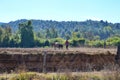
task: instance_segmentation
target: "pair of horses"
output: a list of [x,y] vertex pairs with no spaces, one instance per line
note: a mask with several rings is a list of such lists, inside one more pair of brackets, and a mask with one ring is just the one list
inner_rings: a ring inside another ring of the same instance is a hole
[[54,47],[54,49],[58,49],[56,48],[60,49],[63,49],[63,44],[61,44],[57,42],[53,43],[52,42],[52,47]]

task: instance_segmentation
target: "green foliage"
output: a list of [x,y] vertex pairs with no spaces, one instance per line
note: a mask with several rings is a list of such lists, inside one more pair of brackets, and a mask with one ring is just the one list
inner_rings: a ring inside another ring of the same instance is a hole
[[57,29],[56,31],[55,27],[52,27],[51,30],[51,38],[57,38],[58,36]]
[[19,73],[19,74],[9,79],[12,80],[31,80],[35,78],[33,77],[37,75],[36,74],[30,73]]
[[68,40],[72,37],[68,34],[66,34],[65,37],[66,40]]
[[100,36],[94,36],[94,40],[100,40]]
[[118,45],[120,42],[120,37],[114,36],[115,37],[111,37],[107,39],[108,46],[109,45],[114,46],[118,46]]
[[58,42],[59,43],[64,44],[65,42],[65,40],[59,37],[57,38],[50,39],[50,43]]
[[53,27],[49,29],[46,29],[45,33],[47,34],[45,35],[47,39],[53,38],[57,38],[58,36],[57,30]]
[[26,23],[19,24],[19,28],[21,36],[21,47],[33,47],[34,45],[34,39],[33,28],[31,22],[32,21],[29,21]]
[[[65,21],[60,22],[56,21],[53,21],[49,20],[51,21],[45,20],[47,21],[41,20],[32,20],[34,28],[33,30],[37,33],[37,32],[41,32],[41,34],[42,34],[48,38],[54,38],[59,37],[66,38],[66,34],[67,34],[71,36],[72,36],[72,33],[75,32],[77,33],[77,37],[79,38],[81,37],[91,40],[89,39],[93,39],[93,36],[99,36],[101,40],[102,39],[107,39],[109,37],[116,35],[120,35],[120,24],[118,23],[112,24],[114,23],[109,23],[106,21],[100,20],[102,21],[97,21],[89,20],[81,22],[73,21],[69,21],[63,22]],[[28,21],[24,19],[21,20],[16,20],[18,21],[8,23],[14,32],[15,31],[18,29],[18,24],[21,23]],[[3,27],[7,24],[5,24],[1,27]],[[47,30],[45,29],[49,29],[49,31]],[[30,22],[29,24],[31,24]]]
[[97,41],[90,41],[89,44],[90,46],[97,47],[104,47],[104,42],[99,40],[95,40]]
[[71,45],[76,47],[80,46],[84,46],[85,44],[85,39],[81,38],[77,38],[79,39],[73,39],[70,41]]
[[72,35],[72,39],[77,39],[78,37],[77,36],[77,32],[73,32]]
[[49,40],[46,40],[44,44],[44,46],[50,46]]
[[1,45],[0,46],[3,47],[8,47],[9,45],[10,39],[12,32],[10,27],[8,26],[4,27],[6,28],[0,28],[0,43]]
[[[70,41],[70,45],[74,47],[83,46],[85,45],[97,47],[103,47],[104,45],[104,40],[106,41],[106,45],[109,46],[117,46],[120,41],[120,33],[119,28],[120,30],[120,24],[118,23],[114,24],[102,21],[95,21],[89,20],[82,22],[72,22],[74,21],[68,22],[63,22],[51,21],[33,20],[29,21],[25,20],[20,20],[6,24],[1,25],[0,30],[0,47],[39,47],[50,46],[50,44],[56,42],[56,41],[62,44],[64,44],[66,39],[67,39]],[[19,28],[16,28],[16,26],[18,27],[19,25]],[[13,28],[14,26],[14,30]],[[12,26],[9,26],[10,25]]]
[[2,47],[6,47],[9,46],[9,40],[10,40],[9,36],[3,36],[1,43],[2,41]]

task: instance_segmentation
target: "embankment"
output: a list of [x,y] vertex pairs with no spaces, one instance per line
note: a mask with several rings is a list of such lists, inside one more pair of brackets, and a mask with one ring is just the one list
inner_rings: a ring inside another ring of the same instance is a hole
[[[43,51],[32,51],[34,52],[27,50],[30,52],[26,53],[22,52],[24,51],[17,50],[13,52],[14,51],[6,50],[7,51],[3,50],[0,53],[0,72],[4,72],[7,71],[7,72],[19,70],[24,69],[29,71],[33,71],[42,72],[44,68],[46,71],[50,72],[63,71],[67,70],[74,71],[84,71],[99,70],[97,71],[104,69],[107,65],[114,64],[114,58],[115,54],[111,54],[108,50],[106,53],[94,54],[87,54],[83,52],[75,51],[74,52],[70,51],[49,51],[51,50]],[[45,58],[43,54],[46,52],[47,53],[46,58]]]

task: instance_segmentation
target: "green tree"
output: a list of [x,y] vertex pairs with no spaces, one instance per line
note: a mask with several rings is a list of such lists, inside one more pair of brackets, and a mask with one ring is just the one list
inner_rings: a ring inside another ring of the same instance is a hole
[[3,30],[0,26],[0,45],[1,43],[3,32]]
[[3,36],[1,43],[2,41],[2,47],[8,47],[9,45],[9,40],[10,40],[9,36],[5,36],[7,35]]
[[52,27],[50,32],[51,34],[51,38],[57,38],[58,36],[57,29],[56,31],[55,27]]
[[31,21],[26,22],[28,23],[23,23],[19,24],[19,28],[21,36],[21,47],[33,47],[34,45],[34,38],[33,27]]
[[89,31],[85,33],[85,38],[90,39],[88,40],[93,40],[94,39],[94,35],[92,31]]
[[73,32],[72,35],[72,39],[77,39],[78,38],[77,33],[78,32]]
[[103,29],[104,35],[102,35],[106,38],[110,37],[113,33],[111,26],[105,26]]
[[0,47],[9,47],[10,45],[9,44],[10,38],[12,34],[12,31],[10,27],[8,26],[4,27],[3,30],[1,29],[2,30],[1,37],[1,44],[2,46]]
[[44,46],[50,46],[50,44],[49,40],[46,40],[44,44]]
[[10,43],[9,41],[10,47],[20,47],[20,36],[19,32],[15,32],[17,33],[14,33],[10,39]]
[[42,32],[37,32],[36,35],[36,37],[41,38],[45,38],[45,34],[41,33]]
[[65,34],[65,39],[68,40],[72,37],[68,34]]
[[46,32],[46,37],[47,39],[51,38],[51,34],[49,29],[46,29],[45,34]]

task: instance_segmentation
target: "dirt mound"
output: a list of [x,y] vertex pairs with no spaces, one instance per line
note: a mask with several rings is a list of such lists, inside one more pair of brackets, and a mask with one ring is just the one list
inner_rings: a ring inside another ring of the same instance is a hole
[[[44,62],[44,54],[43,56],[44,51],[40,50],[34,50],[28,49],[24,50],[20,49],[2,49],[0,53],[0,72],[2,72],[9,71],[7,72],[19,70],[23,69],[31,71],[35,71],[42,72],[44,68],[46,71],[50,72],[63,71],[67,70],[74,71],[87,71],[96,70],[100,70],[104,69],[106,65],[113,64],[114,64],[114,60],[115,54],[113,54],[108,51],[104,54],[105,53],[95,54],[86,54],[85,52],[75,51],[67,51],[63,50],[55,51],[49,50],[45,51],[47,54]],[[45,61],[45,65],[44,63]]]

